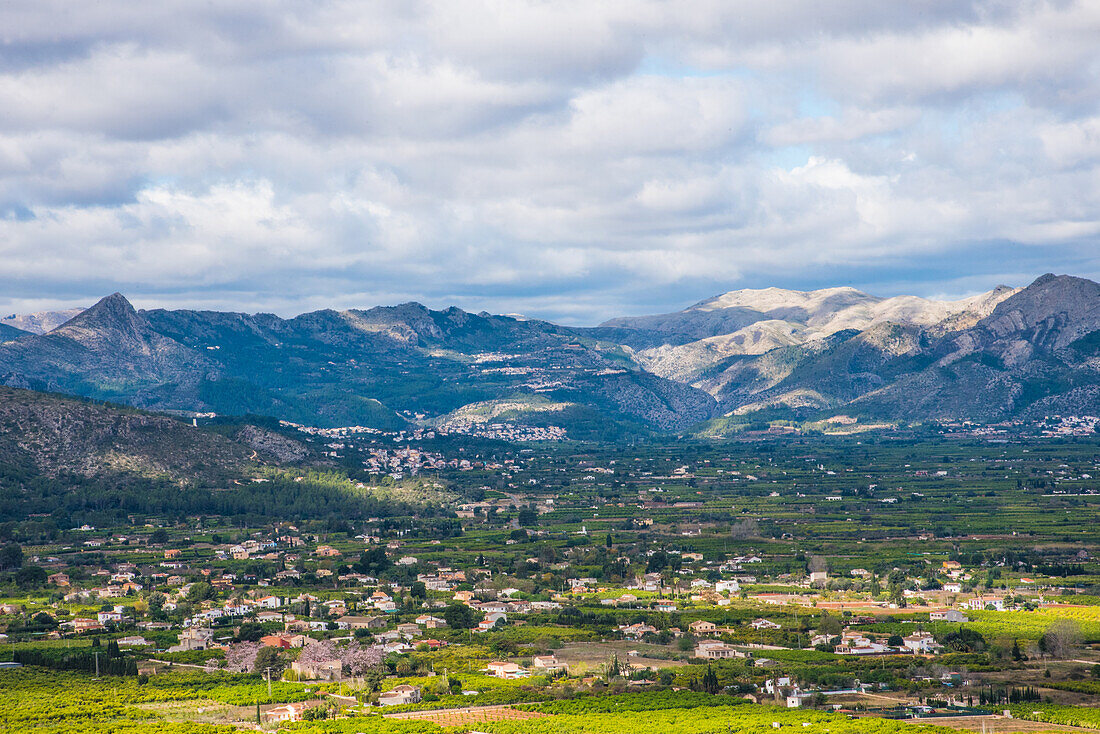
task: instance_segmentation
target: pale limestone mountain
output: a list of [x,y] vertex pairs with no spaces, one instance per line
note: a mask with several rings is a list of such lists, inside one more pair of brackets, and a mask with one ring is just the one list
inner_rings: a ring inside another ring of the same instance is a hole
[[43,334],[57,328],[81,313],[87,309],[81,308],[74,308],[52,311],[46,311],[24,314],[13,314],[0,318],[0,324],[10,326],[23,331],[35,334]]
[[[1048,274],[998,302],[990,313],[966,328],[944,330],[943,321],[930,327],[913,324],[882,323],[861,331],[842,331],[824,339],[789,348],[777,348],[758,357],[736,358],[707,375],[699,384],[718,399],[721,410],[745,415],[761,409],[790,411],[798,415],[827,416],[835,412],[885,420],[1000,420],[1013,416],[1037,418],[1052,414],[1094,415],[1100,412],[1100,285],[1087,279]],[[974,310],[988,309],[990,298],[977,303]],[[968,322],[974,314],[954,318],[956,323]]]
[[940,334],[968,328],[991,313],[997,304],[1019,291],[1002,285],[991,291],[958,300],[935,300],[915,296],[877,297],[846,286],[804,292],[777,288],[735,290],[703,301],[679,312],[654,316],[613,319],[600,327],[643,332],[648,336],[635,340],[634,358],[648,370],[663,377],[700,385],[702,376],[725,359],[736,356],[764,354],[774,349],[811,343],[847,330],[864,331],[883,324],[916,325]]

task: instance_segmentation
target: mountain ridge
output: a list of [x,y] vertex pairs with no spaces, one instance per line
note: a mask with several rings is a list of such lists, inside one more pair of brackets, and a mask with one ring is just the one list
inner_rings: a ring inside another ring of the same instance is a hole
[[0,343],[17,339],[26,336],[31,333],[7,324],[0,323]]
[[[912,296],[876,297],[846,286],[805,292],[773,288],[732,291],[699,302],[679,313],[612,319],[597,327],[584,328],[452,308],[433,310],[415,302],[361,309],[312,311],[287,319],[271,314],[134,308],[120,293],[113,294],[45,334],[27,334],[0,344],[0,383],[115,400],[145,408],[258,414],[320,425],[362,424],[396,430],[412,421],[427,425],[501,405],[514,420],[571,420],[577,436],[596,425],[620,424],[630,430],[683,431],[719,415],[781,410],[796,416],[823,416],[838,411],[894,420],[969,418],[989,420],[1040,410],[1100,408],[1100,285],[1083,278],[1045,274],[1024,288],[999,287],[964,299],[940,301]],[[565,409],[545,411],[547,401]]]
[[588,412],[603,412],[660,430],[676,430],[712,416],[715,400],[701,391],[639,370],[615,345],[586,339],[580,344],[574,331],[542,321],[469,313],[453,307],[437,312],[415,303],[361,310],[321,310],[283,319],[273,315],[181,310],[135,310],[121,294],[112,294],[53,331],[0,345],[0,381],[13,386],[68,392],[132,404],[145,408],[258,414],[323,425],[361,424],[385,428],[402,427],[410,415],[442,416],[469,403],[524,394],[562,398]]

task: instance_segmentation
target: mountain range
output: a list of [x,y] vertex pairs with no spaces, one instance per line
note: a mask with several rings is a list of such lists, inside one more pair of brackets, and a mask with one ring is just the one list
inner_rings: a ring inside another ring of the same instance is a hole
[[[907,296],[880,298],[847,287],[801,292],[774,288],[731,291],[670,314],[613,319],[595,328],[578,328],[452,308],[436,312],[415,303],[348,311],[322,310],[287,319],[272,315],[183,310],[135,310],[121,294],[113,294],[66,320],[48,313],[0,324],[0,384],[113,400],[149,409],[266,415],[321,426],[357,424],[389,429],[416,423],[491,420],[564,425],[575,438],[596,438],[651,431],[684,432],[716,418],[767,414],[814,420],[842,414],[876,420],[993,420],[1058,413],[1097,413],[1100,403],[1100,285],[1086,279],[1047,274],[1023,289],[1001,287],[963,300],[943,301]],[[51,319],[64,321],[41,334],[16,327],[49,324]]]

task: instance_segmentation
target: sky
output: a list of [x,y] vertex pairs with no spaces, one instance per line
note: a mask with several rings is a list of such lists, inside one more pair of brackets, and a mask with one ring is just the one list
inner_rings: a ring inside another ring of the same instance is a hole
[[87,304],[117,289],[139,306],[199,307],[290,315],[323,307],[352,308],[410,301],[592,324],[617,315],[670,311],[734,288],[855,286],[880,295],[964,296],[1003,284],[1022,286],[1046,271],[1100,278],[1100,2],[930,0],[898,3],[869,0],[486,1],[224,0],[219,2],[7,0],[0,5],[0,308],[5,314]]

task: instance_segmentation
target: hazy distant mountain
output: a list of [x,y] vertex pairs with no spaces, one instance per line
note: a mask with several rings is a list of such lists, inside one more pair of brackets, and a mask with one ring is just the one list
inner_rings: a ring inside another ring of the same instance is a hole
[[85,310],[81,308],[52,311],[45,311],[27,314],[13,314],[0,319],[0,324],[14,327],[21,330],[37,334],[43,334],[56,328]]

